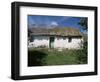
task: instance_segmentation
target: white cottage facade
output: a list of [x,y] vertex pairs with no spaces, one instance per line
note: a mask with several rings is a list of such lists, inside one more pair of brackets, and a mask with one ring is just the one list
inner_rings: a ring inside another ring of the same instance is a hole
[[33,32],[31,33],[30,38],[28,45],[29,49],[31,47],[40,47],[55,48],[59,48],[66,49],[64,48],[69,49],[80,49],[82,46],[83,38],[80,32],[78,32],[80,31],[73,28],[72,30],[72,28],[70,29],[66,28],[68,29],[61,29],[60,27],[58,31],[58,27],[55,31],[55,29],[52,29],[52,32],[50,29],[45,31],[46,32],[41,32],[43,31],[35,33]]

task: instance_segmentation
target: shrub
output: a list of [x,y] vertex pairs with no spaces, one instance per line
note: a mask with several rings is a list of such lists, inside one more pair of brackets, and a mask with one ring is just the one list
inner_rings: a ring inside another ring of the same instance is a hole
[[77,57],[79,61],[78,63],[83,64],[83,63],[87,63],[87,51],[88,53],[87,46],[87,42],[84,42],[83,47],[83,49],[79,51],[77,56],[79,57]]

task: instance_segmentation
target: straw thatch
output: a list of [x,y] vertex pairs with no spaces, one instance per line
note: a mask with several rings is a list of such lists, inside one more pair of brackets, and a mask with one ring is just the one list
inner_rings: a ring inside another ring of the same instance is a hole
[[57,27],[55,28],[50,29],[42,28],[35,28],[31,29],[31,33],[32,31],[31,35],[49,35],[62,36],[82,36],[82,34],[79,30],[79,29],[69,27],[65,27],[61,28]]

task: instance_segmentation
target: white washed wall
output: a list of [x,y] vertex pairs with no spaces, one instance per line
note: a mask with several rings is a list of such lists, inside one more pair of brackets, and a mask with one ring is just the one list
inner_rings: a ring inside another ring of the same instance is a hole
[[63,39],[64,38],[59,38],[59,40],[56,36],[54,44],[55,49],[56,48],[66,48],[66,47],[68,40],[67,38]]
[[81,42],[84,40],[81,38],[72,38],[72,41],[70,42],[68,42],[68,38],[67,37],[63,39],[64,38],[59,38],[58,40],[56,36],[54,46],[56,48],[64,48],[73,49],[77,49],[81,47]]
[[35,47],[42,46],[46,45],[45,46],[49,47],[49,37],[47,36],[34,36],[34,41],[29,44]]
[[[54,44],[54,48],[62,48],[75,49],[79,49],[82,41],[84,40],[81,38],[72,38],[71,42],[68,42],[68,37],[67,37],[63,39],[62,37],[60,38],[55,37]],[[29,46],[32,47],[37,47],[43,45],[44,47],[44,45],[48,47],[49,47],[49,36],[34,36],[34,42],[30,42]]]
[[72,42],[68,43],[68,41],[66,47],[70,49],[73,49],[71,48],[75,49],[79,49],[81,47],[83,39],[81,38],[74,38],[73,37]]

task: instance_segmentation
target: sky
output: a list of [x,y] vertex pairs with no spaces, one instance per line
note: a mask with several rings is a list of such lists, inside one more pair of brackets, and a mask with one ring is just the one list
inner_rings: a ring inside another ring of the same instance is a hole
[[81,18],[85,18],[83,17],[78,17],[64,16],[53,16],[39,15],[28,15],[28,24],[30,29],[32,26],[40,28],[44,27],[42,28],[46,27],[44,28],[52,28],[57,26],[62,28],[64,27],[68,28],[67,27],[79,28],[78,29],[83,32],[84,30],[80,27],[83,27],[77,23],[79,23]]

